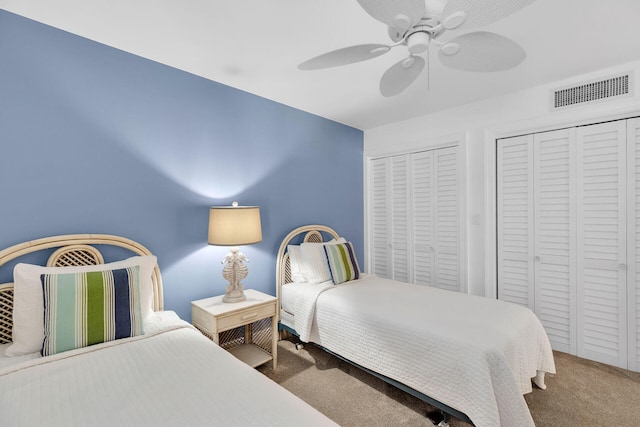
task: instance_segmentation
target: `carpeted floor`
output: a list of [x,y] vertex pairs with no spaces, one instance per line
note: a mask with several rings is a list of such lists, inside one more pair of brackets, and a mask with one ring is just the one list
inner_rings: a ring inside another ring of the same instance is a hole
[[[279,342],[278,352],[279,366],[275,373],[268,363],[257,369],[310,404],[344,427],[354,426],[433,426],[430,416],[437,425],[440,415],[433,407],[338,359],[309,343],[301,350],[295,350],[294,341],[284,340]],[[525,397],[537,427],[554,426],[608,426],[625,427],[640,426],[640,374],[556,352],[555,356],[557,375],[547,378],[547,391],[536,389]],[[456,419],[450,419],[450,427],[466,427],[469,425]]]

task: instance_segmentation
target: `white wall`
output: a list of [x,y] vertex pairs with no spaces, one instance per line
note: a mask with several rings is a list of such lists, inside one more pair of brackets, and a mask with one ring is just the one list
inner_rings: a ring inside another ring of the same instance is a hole
[[[471,294],[495,296],[495,140],[498,138],[620,118],[640,115],[640,88],[636,87],[640,79],[640,61],[638,61],[518,92],[505,96],[471,104],[365,131],[365,170],[368,158],[410,151],[441,144],[448,140],[461,140],[461,153],[466,165],[463,178],[464,184],[463,216],[466,220],[466,249],[467,271],[462,276],[468,278],[467,288]],[[631,71],[633,95],[564,109],[559,111],[551,111],[550,93],[561,87],[580,84],[593,79],[604,79],[620,73]],[[368,233],[365,229],[365,245],[368,249]],[[368,182],[365,178],[365,196],[368,192]]]

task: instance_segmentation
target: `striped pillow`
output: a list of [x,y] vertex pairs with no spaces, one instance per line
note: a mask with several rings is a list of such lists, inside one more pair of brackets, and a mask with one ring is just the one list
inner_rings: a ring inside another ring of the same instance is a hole
[[327,245],[324,246],[325,251],[329,265],[332,279],[334,284],[338,284],[353,280],[359,279],[360,271],[353,247],[352,242],[345,242],[347,243],[342,243]]
[[139,265],[121,269],[61,274],[45,274],[41,275],[44,298],[44,338],[41,354],[45,356],[112,340],[144,334],[140,302]]

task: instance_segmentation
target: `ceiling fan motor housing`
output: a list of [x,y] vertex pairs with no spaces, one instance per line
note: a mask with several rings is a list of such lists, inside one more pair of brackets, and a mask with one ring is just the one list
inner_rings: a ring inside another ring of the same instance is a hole
[[428,48],[431,38],[431,34],[426,30],[419,30],[409,35],[406,40],[408,49],[410,53],[415,55],[424,53]]

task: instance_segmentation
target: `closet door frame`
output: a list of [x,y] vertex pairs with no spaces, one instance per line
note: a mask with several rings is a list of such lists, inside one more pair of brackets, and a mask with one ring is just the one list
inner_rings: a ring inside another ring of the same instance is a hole
[[627,303],[628,323],[627,328],[628,340],[627,344],[628,352],[628,369],[635,371],[640,371],[640,250],[640,118],[633,118],[627,120],[627,212],[627,236],[634,235],[635,239],[627,238]]

